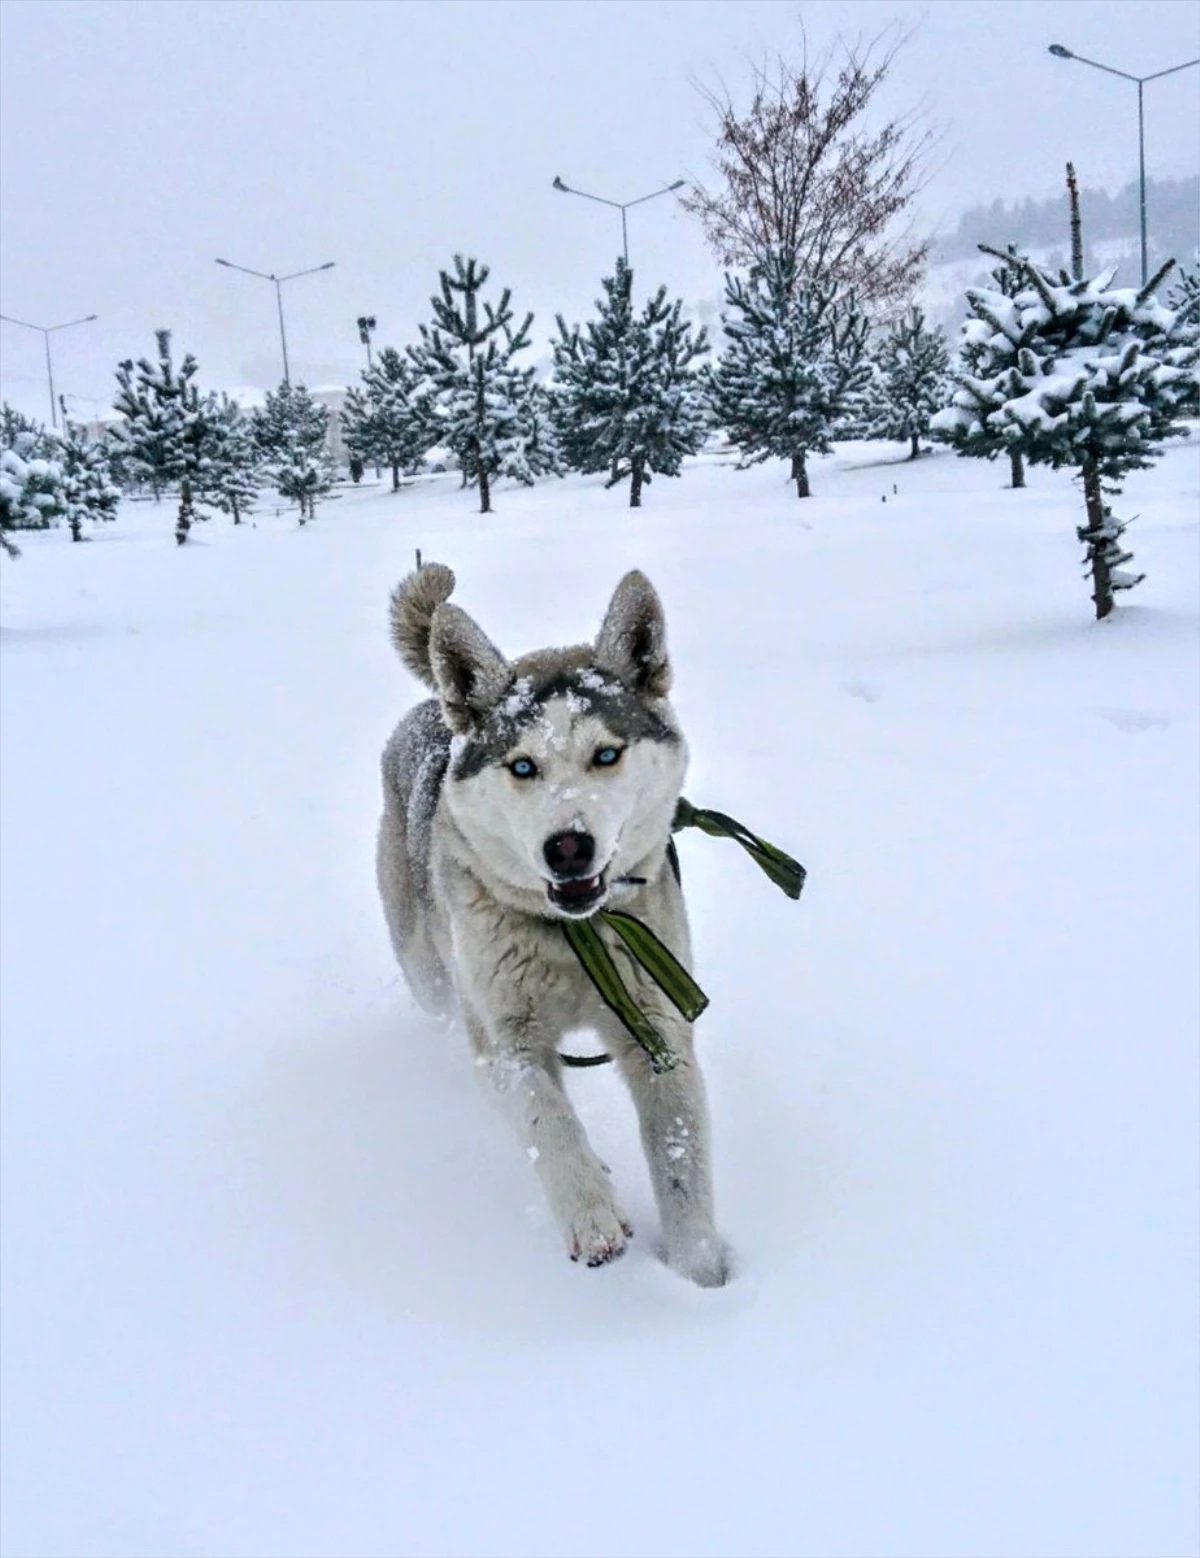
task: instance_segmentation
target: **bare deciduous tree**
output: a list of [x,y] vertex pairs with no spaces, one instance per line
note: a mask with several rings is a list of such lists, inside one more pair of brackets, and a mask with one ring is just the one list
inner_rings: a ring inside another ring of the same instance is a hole
[[862,304],[905,302],[926,266],[930,243],[916,238],[904,218],[923,183],[923,167],[935,139],[919,109],[872,129],[867,112],[908,34],[890,29],[865,45],[840,41],[811,65],[805,49],[797,66],[782,59],[755,67],[750,107],[740,113],[727,89],[699,88],[716,118],[717,142],[712,161],[721,182],[711,189],[694,182],[681,203],[701,221],[706,237],[723,264],[750,267],[772,250],[793,262],[797,275],[822,283],[835,282],[851,286]]

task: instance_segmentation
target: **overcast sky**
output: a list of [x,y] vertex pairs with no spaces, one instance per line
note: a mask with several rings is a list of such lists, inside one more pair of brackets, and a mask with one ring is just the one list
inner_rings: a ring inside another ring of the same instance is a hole
[[[920,216],[931,230],[951,228],[966,205],[1056,191],[1069,156],[1085,184],[1116,188],[1137,175],[1136,89],[1131,85],[1045,52],[1051,41],[1141,75],[1200,55],[1200,4],[1181,0],[938,0],[922,6],[859,0],[219,0],[2,0],[0,12],[0,278],[3,312],[46,325],[95,311],[100,321],[54,336],[57,387],[80,397],[107,398],[118,359],[152,353],[155,327],[172,327],[178,347],[196,352],[205,386],[266,385],[281,377],[273,287],[215,266],[214,256],[280,274],[333,259],[337,268],[284,288],[293,375],[314,384],[344,382],[362,366],[354,317],[373,311],[382,343],[412,340],[441,267],[457,249],[478,255],[548,331],[555,311],[581,318],[620,246],[619,214],[551,189],[552,177],[621,201],[682,176],[704,176],[709,137],[695,82],[724,80],[735,94],[747,79],[747,57],[797,52],[802,21],[813,51],[848,33],[869,37],[894,20],[917,29],[895,65],[885,105],[898,112],[923,101],[943,137]],[[720,295],[720,275],[691,222],[669,196],[629,213],[631,254],[639,289],[663,281],[692,301]],[[1198,69],[1146,87],[1148,173],[1162,178],[1197,172]],[[42,337],[2,324],[0,391],[26,410],[46,414]]]

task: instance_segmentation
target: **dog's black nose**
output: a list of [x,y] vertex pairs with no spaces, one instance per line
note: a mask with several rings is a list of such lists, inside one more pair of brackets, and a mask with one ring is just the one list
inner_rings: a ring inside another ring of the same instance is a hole
[[569,831],[557,834],[547,839],[544,845],[544,855],[550,869],[560,878],[580,878],[589,876],[595,853],[595,839],[585,832]]

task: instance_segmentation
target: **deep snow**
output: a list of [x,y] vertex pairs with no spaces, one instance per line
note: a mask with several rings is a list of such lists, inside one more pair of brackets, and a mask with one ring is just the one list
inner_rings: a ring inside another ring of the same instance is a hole
[[[1189,1554],[1197,1547],[1197,454],[1194,440],[1131,481],[1118,507],[1146,582],[1107,624],[1092,622],[1074,529],[1082,508],[1066,477],[1034,472],[1026,493],[1004,490],[1005,468],[938,455],[909,466],[898,446],[849,446],[814,466],[814,499],[797,503],[777,466],[741,474],[712,459],[651,487],[639,514],[593,479],[499,488],[496,515],[481,518],[453,480],[349,492],[304,529],[268,510],[251,529],[215,519],[177,550],[170,505],[133,504],[88,547],[34,535],[0,581],[3,772],[3,1539],[5,1555],[1048,1555]],[[789,904],[730,843],[681,838],[701,980],[713,1001],[698,1030],[714,1111],[719,1214],[739,1269],[727,1290],[701,1293],[663,1269],[631,1110],[611,1075],[585,1071],[569,1084],[638,1228],[627,1258],[597,1272],[567,1262],[527,1164],[475,1085],[463,1040],[416,1014],[393,964],[372,882],[380,746],[417,691],[387,644],[385,598],[417,547],[458,570],[460,602],[507,651],[590,636],[623,569],[644,566],[664,594],[697,803],[727,809],[809,867],[803,900]]]

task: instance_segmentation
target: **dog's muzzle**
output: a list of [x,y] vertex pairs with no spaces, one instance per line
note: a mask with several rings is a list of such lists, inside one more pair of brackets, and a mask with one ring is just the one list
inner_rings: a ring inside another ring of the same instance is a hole
[[558,909],[573,916],[585,916],[593,912],[606,897],[607,887],[604,871],[594,872],[596,845],[594,837],[578,828],[552,835],[543,845],[543,856],[554,877],[547,885],[548,900]]
[[547,883],[547,897],[554,907],[572,916],[584,917],[595,911],[607,897],[606,873],[602,871],[599,875],[588,877],[576,877]]

